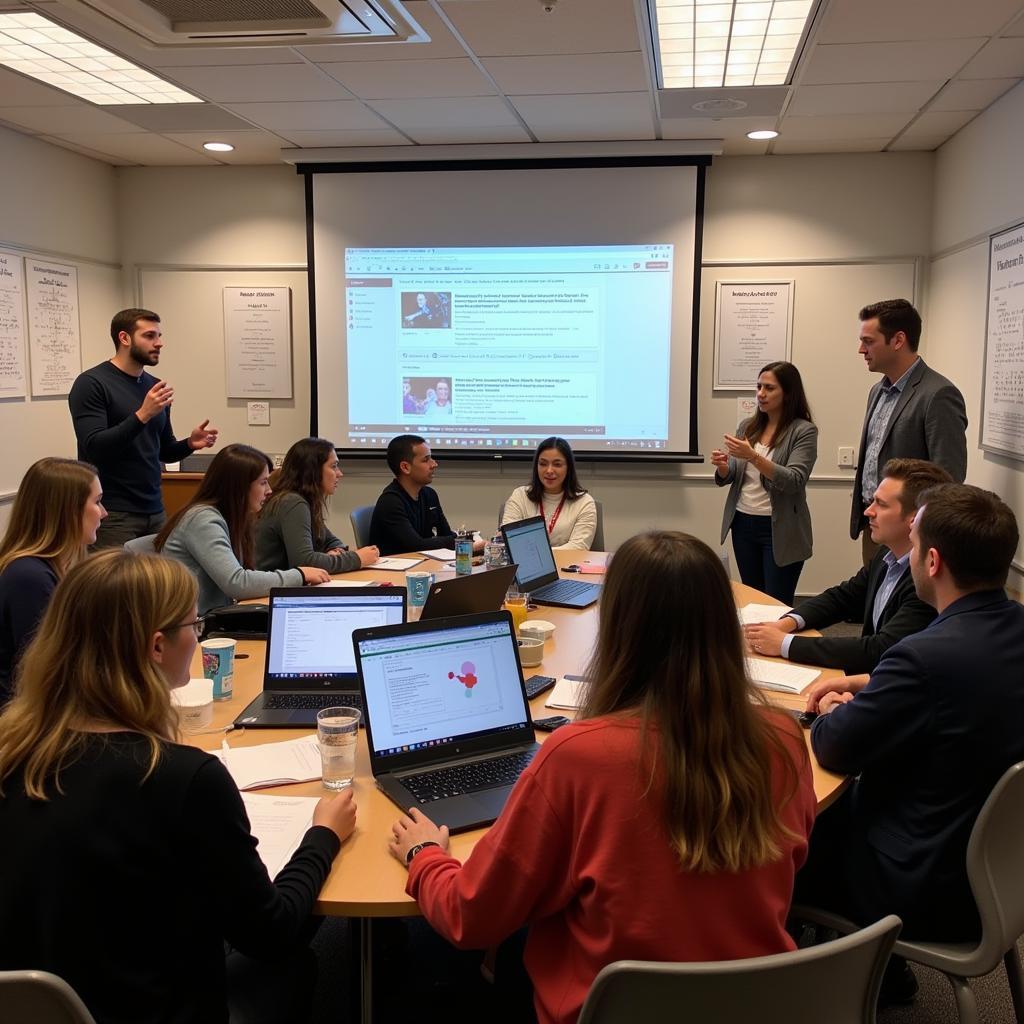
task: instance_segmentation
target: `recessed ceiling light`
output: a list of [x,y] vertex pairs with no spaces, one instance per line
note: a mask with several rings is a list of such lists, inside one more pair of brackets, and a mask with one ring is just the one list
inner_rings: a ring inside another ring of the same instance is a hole
[[756,130],[747,133],[747,138],[754,140],[769,140],[777,138],[780,133],[774,130]]
[[781,85],[787,82],[798,47],[817,4],[815,0],[648,0],[657,53],[658,84],[663,88],[685,88]]
[[203,149],[214,152],[229,152],[233,151],[235,147],[230,144],[222,142],[207,142],[203,144]]
[[196,103],[204,101],[86,39],[35,13],[0,13],[0,64],[98,105]]

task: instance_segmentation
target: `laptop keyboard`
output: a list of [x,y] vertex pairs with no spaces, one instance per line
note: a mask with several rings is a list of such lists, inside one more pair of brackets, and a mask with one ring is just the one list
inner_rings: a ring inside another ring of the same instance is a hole
[[559,580],[548,585],[537,591],[537,596],[544,600],[557,600],[561,601],[570,600],[582,594],[589,594],[594,585],[571,580]]
[[497,758],[457,765],[409,776],[401,776],[400,781],[414,796],[421,805],[440,799],[514,784],[533,758],[534,751],[522,751]]
[[265,693],[263,707],[272,710],[289,710],[310,709],[319,710],[324,708],[348,706],[354,707],[362,711],[363,707],[361,695],[348,693],[319,694],[273,694]]

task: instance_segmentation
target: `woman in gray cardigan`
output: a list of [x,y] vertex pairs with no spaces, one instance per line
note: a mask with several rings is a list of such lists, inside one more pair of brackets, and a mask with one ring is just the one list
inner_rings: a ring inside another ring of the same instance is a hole
[[334,494],[342,475],[335,447],[330,441],[310,437],[296,442],[286,454],[280,469],[272,478],[274,493],[263,509],[256,527],[256,566],[263,570],[286,569],[302,564],[320,567],[332,574],[354,571],[377,561],[380,552],[374,545],[351,551],[326,526],[327,499]]
[[724,512],[721,539],[723,543],[731,528],[736,563],[743,582],[792,606],[803,563],[812,553],[811,519],[806,499],[806,483],[817,457],[818,428],[813,424],[799,371],[789,362],[771,362],[760,371],[757,382],[758,413],[738,425],[737,436],[724,435],[725,450],[713,450],[710,458],[716,469],[715,480],[719,486],[730,485]]
[[253,524],[258,513],[272,492],[268,481],[272,463],[265,454],[247,445],[233,444],[223,449],[212,460],[192,501],[167,521],[154,541],[155,550],[181,562],[194,573],[199,583],[198,611],[201,617],[211,609],[229,604],[236,600],[266,596],[273,587],[293,587],[329,581],[329,574],[322,568],[303,566],[282,571],[260,571],[253,568]]

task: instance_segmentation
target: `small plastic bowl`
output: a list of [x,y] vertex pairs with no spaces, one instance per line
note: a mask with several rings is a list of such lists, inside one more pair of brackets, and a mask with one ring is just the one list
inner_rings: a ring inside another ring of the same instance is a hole
[[536,667],[542,663],[544,650],[544,641],[533,637],[521,636],[517,642],[520,662],[523,667]]
[[185,686],[171,690],[171,699],[177,708],[180,727],[183,732],[194,733],[208,728],[212,724],[213,710],[213,681],[209,679],[192,679]]
[[520,635],[546,641],[552,636],[555,631],[555,625],[549,621],[540,619],[527,619],[520,625]]

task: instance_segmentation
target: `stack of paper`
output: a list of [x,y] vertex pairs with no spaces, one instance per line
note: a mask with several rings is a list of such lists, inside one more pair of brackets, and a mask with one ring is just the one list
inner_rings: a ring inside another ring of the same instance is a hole
[[424,558],[417,558],[381,557],[378,561],[366,566],[367,569],[375,569],[393,571],[405,571],[422,562]]
[[317,780],[322,777],[322,764],[316,734],[286,741],[243,747],[230,748],[225,740],[218,754],[240,790],[255,789]]
[[422,550],[420,553],[431,559],[442,561],[454,561],[456,556],[454,550],[445,548]]
[[820,675],[820,670],[766,659],[748,658],[746,662],[748,674],[755,684],[764,688],[786,692],[799,693]]
[[289,860],[312,823],[313,811],[318,800],[314,797],[287,797],[246,793],[242,792],[242,796],[252,833],[258,840],[257,851],[272,880]]
[[740,620],[745,625],[763,622],[773,622],[784,616],[792,609],[784,605],[749,604],[739,609]]
[[588,684],[586,680],[574,679],[561,677],[556,682],[545,702],[546,707],[557,709],[578,709],[582,704],[586,696]]

